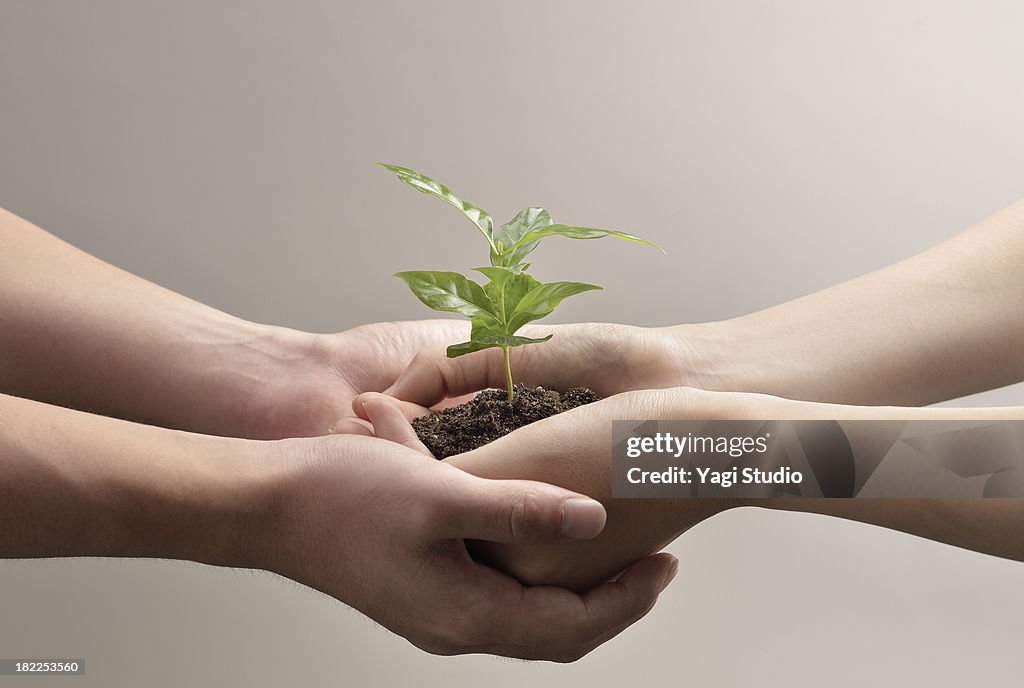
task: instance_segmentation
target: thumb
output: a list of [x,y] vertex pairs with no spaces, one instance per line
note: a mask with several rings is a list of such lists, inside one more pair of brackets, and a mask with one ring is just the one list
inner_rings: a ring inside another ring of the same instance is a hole
[[503,360],[500,348],[492,348],[451,359],[442,352],[422,351],[415,356],[406,369],[384,393],[400,400],[426,407],[432,407],[448,398],[457,397],[475,392],[490,387],[501,387],[505,385]]
[[[371,424],[376,437],[404,445],[429,456],[433,455],[420,440],[406,416],[407,411],[403,411],[398,405],[402,404],[407,408],[415,405],[405,403],[379,393],[370,392],[359,395],[353,402],[353,407],[361,417]],[[417,415],[430,411],[423,408]]]
[[544,483],[516,480],[492,480],[480,478],[459,471],[460,477],[449,485],[438,522],[438,536],[444,539],[471,539],[505,543],[533,543],[594,538],[603,530],[606,519],[605,509],[599,502],[583,495]]

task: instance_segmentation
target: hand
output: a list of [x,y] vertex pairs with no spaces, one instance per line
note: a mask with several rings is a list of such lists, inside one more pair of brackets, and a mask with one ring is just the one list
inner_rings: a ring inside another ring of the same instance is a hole
[[267,335],[265,348],[274,352],[274,365],[259,373],[260,383],[242,430],[232,433],[248,437],[270,439],[327,435],[339,419],[351,415],[351,403],[358,393],[383,390],[391,386],[419,351],[444,352],[446,345],[468,336],[468,325],[459,321],[430,320],[426,321],[386,322],[362,326],[341,333],[316,335],[272,328],[273,334]]
[[[625,391],[691,385],[702,379],[708,367],[703,352],[712,348],[712,326],[687,326],[680,328],[646,328],[614,324],[576,324],[526,328],[523,333],[528,337],[554,333],[552,340],[543,344],[518,347],[511,350],[512,370],[515,381],[562,390],[585,385],[601,396],[609,396]],[[400,401],[406,417],[413,418],[439,403],[490,387],[502,388],[506,385],[502,350],[494,348],[452,359],[447,358],[443,347],[433,347],[419,352],[387,393]]]
[[561,488],[524,481],[496,481],[479,478],[406,448],[374,438],[337,436],[277,443],[282,453],[269,464],[287,467],[288,476],[273,502],[281,509],[256,527],[259,551],[253,555],[257,564],[338,598],[427,651],[444,655],[483,652],[519,658],[574,661],[645,615],[675,573],[677,561],[668,554],[645,558],[615,580],[580,595],[558,587],[524,587],[509,576],[474,561],[467,552],[464,538],[509,543],[564,542],[596,535],[604,524],[604,510],[595,502]]
[[605,512],[599,503],[567,490],[539,483],[484,480],[382,439],[338,436],[268,442],[226,438],[153,427],[0,394],[0,558],[90,556],[153,557],[274,571],[345,601],[424,649],[440,653],[493,652],[517,657],[566,661],[577,658],[645,614],[674,573],[674,558],[662,555],[639,563],[613,583],[580,595],[558,588],[524,588],[512,579],[469,558],[462,538],[509,542],[567,542],[596,535],[604,526]]
[[[737,401],[754,395],[727,395],[680,388],[622,394],[528,425],[486,446],[441,462],[489,479],[528,479],[558,485],[595,498],[605,505],[609,521],[601,534],[587,542],[509,544],[475,543],[473,554],[506,571],[524,583],[534,585],[557,585],[584,590],[607,580],[633,562],[661,549],[687,529],[726,509],[741,505],[740,500],[714,499],[684,500],[673,499],[611,500],[611,420],[686,417],[702,417],[706,414],[737,413]],[[362,421],[347,420],[338,427],[341,431],[364,434],[372,433],[429,456],[403,414],[390,397],[380,394],[363,394],[353,404]]]
[[[456,404],[463,396],[489,386],[504,386],[503,359],[499,348],[453,359],[445,357],[446,346],[468,338],[468,324],[459,321],[430,320],[371,324],[334,335],[289,334],[278,344],[277,369],[265,374],[257,399],[258,426],[246,432],[245,437],[277,438],[323,435],[333,431],[338,420],[352,417],[352,401],[359,393],[387,391],[397,398],[411,403],[403,407],[410,419],[440,405]],[[543,345],[513,349],[513,371],[518,381],[561,388],[585,385],[604,397],[625,390],[674,386],[696,377],[687,372],[701,367],[696,350],[673,329],[662,330],[611,324],[582,324],[537,328],[535,332],[556,333],[553,339]]]

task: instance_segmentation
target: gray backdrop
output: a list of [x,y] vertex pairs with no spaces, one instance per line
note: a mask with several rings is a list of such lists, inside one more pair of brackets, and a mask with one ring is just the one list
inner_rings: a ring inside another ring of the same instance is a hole
[[[918,252],[1022,196],[1024,9],[1018,2],[410,2],[0,1],[0,204],[119,266],[246,318],[326,332],[380,319],[420,318],[427,313],[390,274],[402,268],[466,269],[480,262],[480,238],[452,209],[410,191],[369,162],[383,160],[422,168],[503,219],[524,205],[545,204],[558,220],[633,230],[667,247],[670,256],[612,242],[544,244],[541,278],[594,280],[608,289],[567,302],[557,320],[612,320],[654,325],[730,317],[806,293]],[[534,665],[479,657],[431,658],[327,598],[268,575],[167,562],[91,560],[0,563],[0,655],[87,657],[88,676],[64,679],[66,685],[441,685],[445,686],[622,685],[640,680],[695,685],[960,685],[1007,679],[1023,668],[1024,566],[865,526],[804,515],[742,511],[720,516],[679,539],[670,549],[683,560],[678,579],[646,621],[573,666]],[[1019,386],[973,398],[975,404],[1023,402]]]

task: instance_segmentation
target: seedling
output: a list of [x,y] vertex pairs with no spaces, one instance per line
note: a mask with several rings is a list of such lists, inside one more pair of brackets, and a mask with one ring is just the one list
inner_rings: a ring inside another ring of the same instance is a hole
[[596,285],[574,282],[542,283],[527,273],[530,264],[523,262],[544,238],[557,235],[575,239],[596,239],[608,236],[656,247],[653,243],[619,231],[554,224],[547,210],[537,207],[525,208],[509,221],[495,229],[490,215],[478,207],[459,198],[447,187],[431,178],[408,168],[381,163],[377,163],[395,173],[401,181],[424,193],[435,196],[458,209],[477,227],[489,245],[490,266],[474,268],[490,280],[483,286],[456,271],[406,271],[395,274],[405,282],[420,301],[433,310],[458,313],[469,318],[471,323],[470,341],[447,346],[447,356],[451,358],[497,346],[503,350],[508,400],[513,401],[514,390],[510,361],[510,348],[551,340],[553,335],[537,338],[519,336],[515,333],[526,324],[547,316],[566,298],[583,292],[602,289]]

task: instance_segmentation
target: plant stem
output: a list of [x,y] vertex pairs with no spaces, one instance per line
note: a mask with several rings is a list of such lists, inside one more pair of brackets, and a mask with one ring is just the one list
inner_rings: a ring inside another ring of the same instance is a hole
[[504,360],[506,379],[508,397],[508,401],[511,403],[514,398],[514,389],[510,363],[510,348],[506,346],[502,347],[504,355]]

